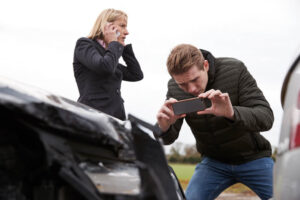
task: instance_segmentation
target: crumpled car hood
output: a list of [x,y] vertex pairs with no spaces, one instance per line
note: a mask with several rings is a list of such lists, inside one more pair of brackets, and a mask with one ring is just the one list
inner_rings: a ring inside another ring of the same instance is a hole
[[[12,113],[20,120],[30,122],[31,125],[34,124],[40,128],[53,130],[58,134],[62,134],[63,137],[74,138],[80,140],[84,140],[99,145],[111,146],[116,152],[127,150],[132,152],[132,148],[130,144],[130,128],[130,124],[117,119],[103,113],[94,109],[74,101],[58,96],[52,94],[43,90],[25,85],[2,77],[0,77],[0,108]],[[122,158],[126,160],[126,156]],[[125,156],[123,154],[119,156]]]

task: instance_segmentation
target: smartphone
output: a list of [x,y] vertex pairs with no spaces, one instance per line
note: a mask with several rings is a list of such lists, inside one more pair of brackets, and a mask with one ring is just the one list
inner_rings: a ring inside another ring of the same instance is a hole
[[119,37],[120,35],[120,33],[117,29],[116,34],[116,36]]
[[195,97],[197,98],[193,98],[182,100],[181,100],[173,104],[172,105],[175,115],[179,115],[204,110],[207,108],[211,107],[211,100],[207,98],[201,98]]

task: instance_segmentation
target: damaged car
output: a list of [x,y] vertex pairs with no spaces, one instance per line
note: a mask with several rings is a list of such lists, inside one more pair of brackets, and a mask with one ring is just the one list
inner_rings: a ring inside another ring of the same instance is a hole
[[104,199],[121,200],[156,200],[177,200],[185,199],[183,191],[174,173],[168,166],[161,143],[153,137],[152,132],[156,133],[155,127],[129,114],[127,121],[121,121],[108,115],[84,105],[62,97],[4,78],[0,78],[0,115],[1,119],[0,132],[0,199],[9,200],[100,200]]

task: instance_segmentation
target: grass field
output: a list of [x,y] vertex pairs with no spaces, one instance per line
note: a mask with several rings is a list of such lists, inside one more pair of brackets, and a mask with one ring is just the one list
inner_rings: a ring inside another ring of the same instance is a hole
[[[184,190],[185,190],[187,186],[189,181],[192,176],[196,165],[188,164],[177,164],[169,163],[169,164],[173,169],[175,171],[176,175],[180,182],[180,183]],[[225,190],[225,192],[240,193],[253,193],[248,187],[240,183],[236,183],[238,184],[233,185]]]
[[189,164],[170,164],[170,165],[173,169],[175,171],[176,175],[178,178],[179,179],[190,180],[191,176],[192,177],[195,167],[195,165]]
[[175,163],[177,164],[168,164],[172,167],[176,174],[177,178],[178,178],[183,189],[185,190],[191,177],[192,177],[195,167],[195,165],[189,164],[179,164]]

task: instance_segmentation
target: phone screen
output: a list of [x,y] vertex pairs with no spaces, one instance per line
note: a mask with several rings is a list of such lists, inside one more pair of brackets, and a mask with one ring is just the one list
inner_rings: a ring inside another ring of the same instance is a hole
[[206,98],[200,98],[196,97],[196,98],[187,99],[179,101],[173,104],[172,103],[173,110],[176,115],[184,114],[204,110],[207,108],[211,107],[211,100],[210,100]]

